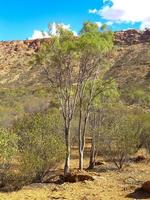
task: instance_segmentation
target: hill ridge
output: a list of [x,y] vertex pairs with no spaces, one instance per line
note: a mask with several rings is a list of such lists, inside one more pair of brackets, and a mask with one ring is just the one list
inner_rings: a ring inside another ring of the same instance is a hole
[[[147,29],[143,31],[134,29],[128,29],[130,30],[120,31],[114,32],[114,43],[118,45],[129,45],[143,43],[150,43],[150,29]],[[50,38],[46,38],[42,39],[26,40],[18,40],[4,41],[0,41],[0,46],[4,45],[5,46],[10,46],[8,45],[16,46],[16,51],[17,49],[17,47],[23,47],[23,46],[27,48],[31,48],[35,50],[38,50],[42,41],[48,41],[49,39]]]

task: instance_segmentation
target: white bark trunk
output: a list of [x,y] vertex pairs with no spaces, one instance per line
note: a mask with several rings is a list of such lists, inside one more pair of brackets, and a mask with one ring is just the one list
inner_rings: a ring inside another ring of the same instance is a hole
[[79,170],[83,170],[83,166],[84,168],[83,163],[83,153],[84,153],[83,149],[80,149],[79,156]]
[[91,151],[90,158],[89,167],[87,168],[92,169],[95,167],[96,155],[96,151],[95,142],[95,138],[94,135],[92,139]]
[[71,151],[70,136],[70,126],[69,126],[65,128],[65,135],[66,149],[66,155],[65,162],[64,171],[64,175],[67,175],[70,171],[70,157]]

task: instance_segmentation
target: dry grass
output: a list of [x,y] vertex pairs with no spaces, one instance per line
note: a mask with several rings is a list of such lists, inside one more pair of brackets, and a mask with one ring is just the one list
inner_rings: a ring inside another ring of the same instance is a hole
[[[143,194],[143,197],[139,198],[141,194],[133,193],[136,188],[140,187],[143,182],[150,179],[150,164],[144,163],[138,164],[133,164],[125,169],[121,172],[116,171],[96,172],[90,172],[95,178],[94,182],[87,181],[80,183],[73,183],[75,184],[66,183],[62,185],[48,184],[35,184],[25,187],[21,190],[17,192],[7,193],[0,193],[0,200],[49,200],[53,199],[82,200],[101,200],[99,199],[106,200],[112,200],[135,199],[145,199],[146,194]],[[146,199],[150,199],[150,196]]]
[[[150,179],[150,163],[148,159],[140,163],[131,163],[126,166],[122,171],[118,171],[113,167],[112,163],[107,163],[102,166],[97,166],[93,171],[89,172],[95,179],[93,182],[89,181],[74,183],[66,183],[61,185],[53,184],[33,184],[25,187],[21,190],[16,192],[8,193],[0,193],[0,200],[52,200],[57,199],[62,200],[66,199],[67,200],[120,200],[127,199],[125,200],[132,199],[150,199],[150,195],[139,192],[133,192],[140,187],[142,183]],[[71,164],[72,169],[76,169],[78,164],[77,155],[77,148],[73,148],[73,152],[72,156],[73,158]],[[85,158],[85,167],[89,166],[88,165],[88,158]],[[59,172],[62,171],[63,164],[59,169]]]

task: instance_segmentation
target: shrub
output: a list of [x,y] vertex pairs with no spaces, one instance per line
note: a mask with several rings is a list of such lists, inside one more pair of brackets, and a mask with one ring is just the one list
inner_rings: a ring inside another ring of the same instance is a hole
[[149,95],[150,93],[149,88],[148,88],[144,86],[143,87],[139,85],[135,86],[131,86],[129,87],[128,85],[127,89],[126,87],[124,91],[122,91],[122,96],[125,101],[129,104],[137,104],[143,106],[141,107],[145,107],[148,106],[149,108],[150,102],[150,95]]
[[46,114],[36,114],[32,116],[26,116],[25,118],[15,125],[15,129],[20,139],[19,140],[19,149],[21,156],[20,155],[21,169],[22,173],[26,176],[29,181],[41,181],[44,175],[50,168],[55,167],[56,164],[63,159],[65,151],[65,150],[60,129],[61,125],[61,121],[57,113],[50,113],[50,112]]
[[16,155],[17,151],[17,143],[18,139],[16,134],[15,134],[11,131],[6,130],[8,129],[0,128],[0,182],[3,183],[6,178],[6,177],[11,166],[11,162],[14,156]]
[[145,148],[149,151],[147,152],[150,152],[150,113],[143,113],[145,114],[141,114],[138,118],[139,124],[141,131],[141,133],[139,139],[139,145],[140,143],[139,147]]
[[100,131],[101,131],[99,142],[99,149],[102,153],[105,156],[116,165],[118,169],[121,169],[127,160],[129,156],[137,151],[138,137],[139,136],[138,132],[138,128],[135,120],[133,115],[130,115],[123,111],[119,112],[118,111],[113,113],[113,115],[109,116],[109,120],[107,117],[107,121],[103,126]]

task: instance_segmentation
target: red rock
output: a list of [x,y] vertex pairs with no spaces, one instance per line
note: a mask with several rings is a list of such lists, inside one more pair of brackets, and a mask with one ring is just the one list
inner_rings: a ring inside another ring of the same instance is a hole
[[142,186],[142,189],[146,192],[150,193],[150,181],[145,182]]
[[134,161],[136,162],[140,162],[145,160],[146,158],[142,155],[138,155],[135,159]]
[[115,32],[114,36],[115,36],[114,44],[115,42],[115,44],[124,45],[139,44],[140,43],[150,42],[150,29],[146,29],[145,31],[141,31],[132,29],[130,30]]
[[72,183],[79,182],[88,181],[92,181],[95,179],[90,175],[86,174],[82,173],[84,174],[78,173],[80,174],[76,173],[69,173],[65,176],[61,176],[60,178],[64,181],[62,182],[68,182]]

